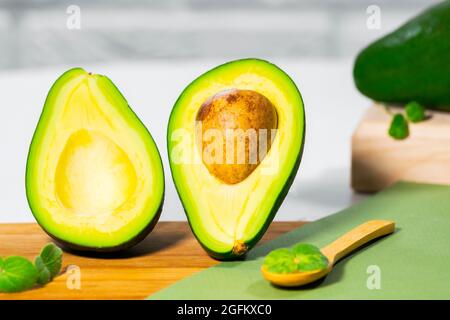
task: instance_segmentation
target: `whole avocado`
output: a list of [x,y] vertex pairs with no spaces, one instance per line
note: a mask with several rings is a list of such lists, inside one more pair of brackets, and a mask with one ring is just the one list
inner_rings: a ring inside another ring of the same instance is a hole
[[450,111],[450,1],[443,1],[425,11],[396,30],[371,44],[357,56],[354,66],[353,75],[356,86],[360,92],[368,97],[380,102],[404,104],[414,100],[429,108]]

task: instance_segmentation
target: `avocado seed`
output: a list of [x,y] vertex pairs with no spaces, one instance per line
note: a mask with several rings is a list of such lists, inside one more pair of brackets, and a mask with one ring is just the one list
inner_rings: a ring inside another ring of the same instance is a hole
[[250,90],[231,89],[216,94],[203,103],[197,114],[196,125],[201,127],[201,141],[202,161],[213,176],[228,184],[236,184],[247,178],[257,167],[269,151],[277,129],[278,121],[276,109],[273,105],[263,94]]

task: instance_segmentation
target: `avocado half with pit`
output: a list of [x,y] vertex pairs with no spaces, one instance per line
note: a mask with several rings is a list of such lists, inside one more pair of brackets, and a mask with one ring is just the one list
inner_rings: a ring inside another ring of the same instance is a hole
[[26,192],[30,208],[37,221],[50,236],[69,247],[78,250],[103,251],[115,251],[127,248],[141,241],[152,229],[158,220],[163,203],[164,185],[164,177],[161,159],[156,145],[148,131],[130,107],[115,85],[106,76],[88,73],[82,69],[76,68],[66,72],[54,83],[48,95],[30,146],[26,171]]
[[243,255],[257,243],[268,227],[291,186],[299,166],[303,149],[305,133],[305,114],[301,95],[295,84],[287,74],[275,65],[259,59],[244,59],[227,63],[210,70],[193,81],[182,93],[176,102],[170,117],[168,128],[168,150],[172,176],[193,232],[200,243],[212,257],[223,260],[236,258]]

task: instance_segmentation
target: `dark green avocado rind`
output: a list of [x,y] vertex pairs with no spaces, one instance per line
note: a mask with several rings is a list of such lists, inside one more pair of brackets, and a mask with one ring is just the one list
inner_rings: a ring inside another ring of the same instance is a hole
[[440,3],[430,8],[389,34],[371,44],[357,56],[354,66],[353,75],[356,86],[361,93],[376,101],[388,103],[401,104],[416,101],[430,108],[450,111],[450,0]]
[[[274,218],[278,210],[285,198],[297,174],[301,161],[305,143],[306,123],[306,116],[304,110],[304,105],[302,96],[295,83],[290,76],[275,65],[268,61],[256,58],[245,58],[227,62],[209,70],[193,80],[186,88],[199,79],[213,72],[217,69],[236,62],[249,60],[260,61],[273,65],[282,72],[289,79],[302,101],[303,113],[303,139],[292,171],[283,188],[279,193],[269,214],[265,222],[258,233],[244,244],[247,246],[247,252],[241,255],[236,255],[232,250],[225,252],[216,252],[205,246],[199,237],[193,232],[194,235],[198,242],[207,253],[213,258],[221,261],[225,261],[241,259],[245,257],[246,253],[254,247],[264,235]],[[171,162],[169,161],[172,179],[173,181],[179,197],[181,199],[180,191],[174,179]],[[184,211],[191,229],[194,230],[191,220],[183,202],[181,201]],[[170,138],[169,125],[167,125],[166,144],[169,151]],[[178,102],[182,99],[187,89],[185,89],[178,98],[173,106],[177,106]],[[169,117],[169,122],[175,110],[175,108],[173,108]]]
[[[76,77],[80,73],[85,73],[84,69],[77,67],[68,70],[61,75],[54,83],[50,89],[45,101],[43,109],[39,118],[37,126],[32,137],[27,157],[27,162],[25,175],[26,195],[28,205],[36,221],[43,231],[58,243],[67,248],[75,251],[88,252],[108,253],[121,251],[132,247],[140,242],[152,231],[159,220],[162,210],[164,202],[164,185],[163,186],[163,192],[160,205],[153,217],[146,225],[127,241],[118,245],[103,247],[94,247],[84,246],[69,242],[59,238],[47,231],[46,227],[40,223],[40,219],[36,215],[33,209],[33,201],[34,197],[28,184],[29,181],[30,161],[34,156],[34,142],[36,137],[42,134],[39,125],[47,119],[50,115],[48,109],[44,107],[51,103],[54,98],[53,93],[61,86],[72,77]],[[119,94],[122,99],[126,101],[126,99],[112,81],[107,77],[102,75],[107,81],[107,83],[115,89],[116,94]],[[146,127],[131,108],[128,109],[136,120],[140,122],[151,138],[152,140],[153,138]],[[162,160],[158,150],[157,150],[160,163],[162,168]],[[162,172],[162,180],[164,184],[164,172]],[[115,97],[109,97],[113,99]]]

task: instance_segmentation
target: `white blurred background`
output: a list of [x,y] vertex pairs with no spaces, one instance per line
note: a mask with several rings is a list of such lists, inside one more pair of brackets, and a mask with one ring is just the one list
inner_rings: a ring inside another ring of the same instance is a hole
[[[161,220],[184,220],[185,216],[173,186],[167,161],[165,138],[166,126],[172,105],[185,86],[196,77],[216,65],[235,58],[256,57],[267,59],[282,67],[297,83],[304,98],[307,118],[307,132],[304,156],[296,179],[276,218],[280,220],[314,220],[342,209],[367,196],[353,194],[349,186],[350,164],[350,139],[358,121],[371,102],[356,91],[352,78],[352,62],[358,51],[373,40],[388,32],[436,1],[424,0],[245,0],[121,0],[117,1],[95,0],[66,1],[60,0],[0,0],[0,222],[19,222],[34,221],[25,197],[24,177],[27,151],[46,95],[51,85],[62,72],[71,67],[80,66],[93,72],[108,75],[117,85],[156,140],[164,161],[166,176],[166,199]],[[380,9],[380,29],[373,29],[366,25],[373,11],[366,12],[372,4]]]

